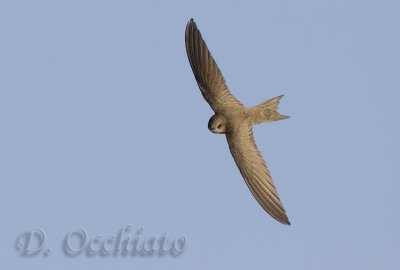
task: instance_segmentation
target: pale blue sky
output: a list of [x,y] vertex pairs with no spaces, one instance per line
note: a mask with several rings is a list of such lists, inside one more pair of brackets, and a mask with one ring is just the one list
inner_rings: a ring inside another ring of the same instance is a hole
[[[400,1],[142,1],[3,1],[0,6],[0,200],[2,237],[0,243],[1,269],[144,269],[343,269],[399,269],[400,239],[399,197],[400,181],[399,165],[400,33]],[[206,127],[212,111],[199,92],[187,59],[184,44],[184,29],[191,16],[195,19],[232,92],[246,105],[252,105],[284,93],[279,111],[292,117],[288,120],[255,127],[255,137],[271,171],[293,226],[283,226],[268,216],[253,198],[241,177],[230,155],[224,136],[212,134]],[[186,235],[188,239],[184,253],[177,257],[88,257],[83,255],[72,258],[63,255],[61,246],[65,235],[78,228],[84,228],[91,237],[113,235],[129,223],[135,228],[143,227],[144,238],[169,231],[175,237]],[[45,231],[51,252],[47,257],[20,258],[14,246],[18,235],[36,227]]]

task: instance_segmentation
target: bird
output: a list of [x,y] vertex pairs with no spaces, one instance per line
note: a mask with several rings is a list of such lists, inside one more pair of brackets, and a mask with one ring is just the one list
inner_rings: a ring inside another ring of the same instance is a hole
[[263,102],[256,106],[250,107],[245,107],[230,91],[221,72],[209,50],[193,18],[188,21],[185,31],[185,43],[188,59],[195,78],[202,95],[215,113],[209,120],[208,125],[208,129],[215,134],[225,134],[230,151],[237,166],[249,189],[257,201],[266,212],[281,224],[290,225],[288,217],[279,196],[269,171],[263,158],[261,153],[257,147],[253,134],[253,126],[260,123],[282,120],[290,117],[279,113],[277,107],[283,95],[278,96]]

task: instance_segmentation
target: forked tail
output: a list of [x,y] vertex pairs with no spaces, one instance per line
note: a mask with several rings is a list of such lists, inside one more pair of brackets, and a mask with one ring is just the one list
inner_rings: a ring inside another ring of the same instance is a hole
[[277,110],[278,105],[283,95],[281,95],[268,100],[267,100],[256,106],[249,108],[249,114],[252,120],[253,120],[253,124],[259,124],[263,122],[268,122],[281,120],[289,118],[289,116],[284,115],[280,114]]

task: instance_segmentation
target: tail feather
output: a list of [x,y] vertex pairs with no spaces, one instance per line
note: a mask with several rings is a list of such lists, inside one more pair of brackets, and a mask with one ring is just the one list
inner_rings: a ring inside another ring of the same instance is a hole
[[281,120],[289,118],[289,116],[283,115],[278,112],[278,105],[283,95],[279,95],[281,96],[278,96],[263,102],[256,106],[250,108],[250,115],[255,125],[264,122],[268,122]]

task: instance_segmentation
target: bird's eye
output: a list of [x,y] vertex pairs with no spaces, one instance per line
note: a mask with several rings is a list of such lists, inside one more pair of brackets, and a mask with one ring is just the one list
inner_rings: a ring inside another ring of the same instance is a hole
[[220,129],[223,125],[224,124],[220,123],[217,128]]

